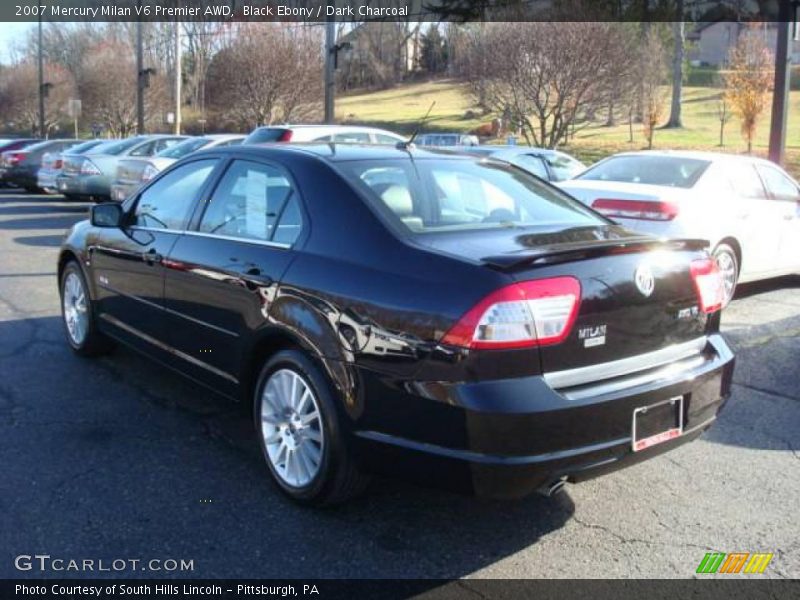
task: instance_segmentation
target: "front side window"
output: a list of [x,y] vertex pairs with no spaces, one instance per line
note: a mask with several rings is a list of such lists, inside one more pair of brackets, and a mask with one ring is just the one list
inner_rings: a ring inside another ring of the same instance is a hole
[[587,180],[622,182],[675,187],[688,189],[694,186],[711,163],[707,160],[670,156],[636,155],[621,155],[604,160],[582,174],[576,179]]
[[299,235],[301,223],[298,201],[291,182],[280,170],[273,166],[236,159],[229,167],[213,194],[200,223],[200,232],[259,241],[272,241],[291,244]]
[[474,160],[441,159],[358,161],[340,164],[344,173],[366,196],[379,213],[412,233],[419,233],[555,226],[573,227],[607,225],[607,221],[575,200],[519,169],[507,164]]
[[133,225],[143,227],[159,229],[182,230],[186,227],[192,208],[198,200],[203,187],[217,162],[216,158],[191,162],[171,170],[141,193],[136,206]]
[[774,168],[760,165],[757,168],[772,198],[780,200],[797,200],[800,196],[797,185],[786,175]]

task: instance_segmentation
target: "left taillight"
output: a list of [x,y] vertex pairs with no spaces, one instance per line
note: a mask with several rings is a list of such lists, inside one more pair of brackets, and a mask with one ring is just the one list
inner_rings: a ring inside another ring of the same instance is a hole
[[23,160],[24,160],[27,155],[27,152],[10,152],[4,155],[4,162],[9,165],[13,165],[17,164]]
[[722,275],[715,260],[711,258],[695,259],[690,265],[690,270],[697,294],[701,310],[705,313],[712,313],[721,309],[725,299],[724,284]]
[[527,281],[511,284],[490,294],[464,315],[447,333],[441,340],[444,344],[476,349],[512,349],[560,343],[569,335],[577,315],[580,302],[581,289],[579,281],[572,277],[557,277],[547,279]]
[[679,210],[678,205],[670,202],[599,198],[592,202],[592,207],[605,216],[611,218],[624,218],[641,220],[666,221],[674,219],[678,214]]

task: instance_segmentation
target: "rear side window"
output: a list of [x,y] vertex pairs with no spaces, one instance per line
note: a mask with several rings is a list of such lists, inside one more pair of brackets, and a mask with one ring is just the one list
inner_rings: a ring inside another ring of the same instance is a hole
[[160,229],[183,230],[186,226],[192,208],[199,199],[199,194],[218,160],[208,159],[191,162],[178,167],[166,174],[142,192],[137,202],[133,225],[150,228]]
[[357,161],[350,163],[341,163],[340,167],[355,186],[362,190],[379,213],[412,233],[480,230],[505,228],[509,229],[546,226],[569,227],[607,225],[607,221],[565,194],[519,169],[503,163],[466,160],[432,160]]
[[302,226],[298,202],[292,184],[278,168],[267,165],[237,159],[229,167],[213,194],[200,223],[200,232],[250,240],[292,243],[296,239]]
[[623,155],[608,159],[589,169],[578,178],[582,180],[591,180],[636,183],[683,188],[692,188],[709,166],[710,161],[701,159],[667,156],[633,155]]
[[371,142],[371,139],[369,133],[363,132],[345,132],[341,133],[333,134],[333,141],[337,143],[363,143],[367,144]]
[[385,134],[375,133],[375,139],[377,144],[388,145],[395,145],[402,140],[400,140],[391,136]]
[[797,200],[800,196],[797,185],[786,175],[774,168],[766,166],[757,166],[758,170],[772,198],[779,200]]
[[143,144],[130,152],[130,156],[149,156],[155,152],[156,142],[148,142],[150,143]]
[[521,154],[514,157],[512,162],[531,173],[543,179],[549,179],[549,175],[542,159],[538,156],[526,154]]
[[756,199],[766,199],[766,193],[761,180],[753,165],[749,164],[740,164],[727,166],[727,173],[733,188],[741,198]]
[[545,157],[553,176],[553,181],[564,181],[573,178],[585,169],[585,165],[578,161],[566,155],[558,154],[554,154]]

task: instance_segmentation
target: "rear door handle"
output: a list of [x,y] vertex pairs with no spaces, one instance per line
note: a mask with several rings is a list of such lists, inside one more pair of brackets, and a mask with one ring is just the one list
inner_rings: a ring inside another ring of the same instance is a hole
[[163,261],[163,257],[161,254],[157,253],[155,249],[150,249],[150,250],[142,254],[143,260],[149,265],[159,264]]
[[244,277],[243,277],[248,287],[252,289],[258,286],[262,287],[271,285],[274,281],[271,277],[264,275],[261,269],[257,267],[252,267],[243,273]]

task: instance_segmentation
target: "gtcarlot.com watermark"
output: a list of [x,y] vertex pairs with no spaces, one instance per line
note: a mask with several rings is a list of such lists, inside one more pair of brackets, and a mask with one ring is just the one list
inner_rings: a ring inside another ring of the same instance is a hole
[[23,554],[17,556],[14,561],[15,568],[19,571],[48,572],[83,572],[87,573],[102,572],[148,571],[157,572],[189,572],[194,571],[194,560],[164,558],[142,559],[134,558],[99,559],[85,558],[78,559],[55,557],[45,554],[27,555]]

